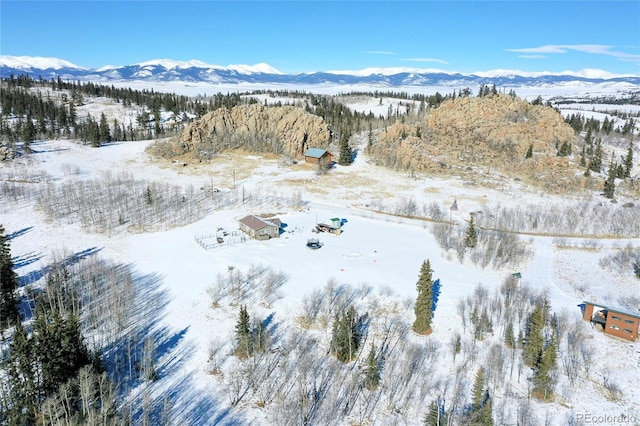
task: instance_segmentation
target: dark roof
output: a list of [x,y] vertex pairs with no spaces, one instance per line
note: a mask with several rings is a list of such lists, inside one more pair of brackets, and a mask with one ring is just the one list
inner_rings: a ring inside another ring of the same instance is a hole
[[598,306],[611,312],[620,314],[635,318],[640,320],[640,314],[636,313],[631,313],[631,312],[620,309],[615,308],[611,308],[601,304],[587,301],[582,301],[587,305]]
[[256,231],[268,226],[272,226],[280,229],[281,221],[277,218],[267,219],[256,216],[250,215],[238,220],[242,223],[248,227]]
[[316,148],[311,148],[306,151],[304,155],[305,157],[320,158],[324,156],[324,155],[329,153],[324,149]]

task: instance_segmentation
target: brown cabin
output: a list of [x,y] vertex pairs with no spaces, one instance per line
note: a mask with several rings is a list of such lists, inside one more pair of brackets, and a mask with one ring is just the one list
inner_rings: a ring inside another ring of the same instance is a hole
[[257,216],[249,215],[239,220],[239,229],[251,237],[257,240],[267,240],[271,238],[280,238],[281,221],[277,218],[264,218]]
[[332,162],[332,155],[327,150],[318,148],[311,148],[306,151],[304,155],[305,163],[315,164],[330,165]]
[[608,307],[598,304],[592,302],[584,301],[585,306],[583,319],[590,321],[593,326],[601,326],[604,333],[612,335],[633,341],[638,340],[638,333],[640,325],[640,315],[622,310]]

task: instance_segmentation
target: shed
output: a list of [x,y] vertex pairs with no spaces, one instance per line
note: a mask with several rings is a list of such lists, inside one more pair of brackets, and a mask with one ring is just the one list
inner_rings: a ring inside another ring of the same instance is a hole
[[637,340],[640,323],[640,314],[630,312],[616,308],[612,308],[592,302],[584,301],[585,306],[582,319],[590,321],[592,325],[601,325],[604,333],[612,335],[633,341]]
[[258,216],[248,215],[239,220],[239,229],[251,237],[257,240],[267,240],[271,238],[279,238],[280,234],[281,222],[279,218],[263,218]]
[[332,155],[327,150],[319,148],[309,148],[304,154],[305,163],[315,164],[319,164],[328,165],[332,163]]

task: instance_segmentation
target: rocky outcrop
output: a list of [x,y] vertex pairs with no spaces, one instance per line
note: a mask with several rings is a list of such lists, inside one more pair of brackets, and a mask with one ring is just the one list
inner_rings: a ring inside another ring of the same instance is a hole
[[[575,181],[576,170],[566,157],[557,157],[557,147],[564,142],[575,144],[577,140],[573,130],[553,108],[533,104],[505,94],[488,97],[463,97],[447,101],[429,113],[425,121],[411,124],[396,123],[381,133],[377,142],[369,148],[369,155],[380,163],[394,168],[428,172],[442,172],[451,173],[450,168],[465,170],[470,167],[489,167],[507,174],[536,180],[542,178],[571,179],[571,185],[585,185]],[[529,146],[533,146],[533,157],[525,159]]]
[[189,124],[181,136],[171,139],[168,143],[172,156],[190,153],[197,153],[203,150],[218,152],[230,149],[242,149],[253,152],[270,152],[286,155],[293,158],[300,158],[309,147],[328,147],[330,136],[329,130],[323,119],[308,113],[303,109],[291,106],[269,107],[260,104],[240,105],[230,109],[218,109]]

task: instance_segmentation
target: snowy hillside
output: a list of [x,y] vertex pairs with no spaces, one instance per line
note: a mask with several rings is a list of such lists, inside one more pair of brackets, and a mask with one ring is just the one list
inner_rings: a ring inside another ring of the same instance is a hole
[[[638,281],[631,272],[607,269],[602,262],[628,245],[639,247],[640,238],[594,238],[528,235],[519,236],[529,254],[519,262],[500,268],[482,267],[467,256],[461,261],[454,249],[443,251],[433,233],[434,221],[402,218],[410,200],[420,211],[439,209],[442,226],[465,230],[470,213],[493,207],[515,207],[524,203],[558,206],[573,200],[550,196],[516,182],[486,189],[459,178],[442,179],[398,173],[371,165],[362,153],[350,167],[338,167],[323,176],[304,164],[288,165],[273,158],[237,153],[224,154],[211,163],[179,164],[155,160],[143,151],[150,142],[128,142],[93,148],[66,141],[32,143],[35,153],[0,166],[0,180],[8,186],[28,181],[32,192],[70,190],[83,182],[101,192],[99,182],[108,182],[103,191],[125,183],[131,192],[144,187],[160,192],[169,181],[183,196],[183,201],[199,200],[182,226],[175,226],[148,209],[149,226],[134,227],[134,204],[121,224],[99,232],[91,224],[109,211],[108,204],[95,211],[96,217],[77,216],[71,211],[55,218],[47,212],[58,207],[30,197],[14,197],[5,192],[0,207],[1,221],[11,238],[11,248],[23,286],[40,286],[54,258],[85,262],[97,257],[132,268],[140,293],[137,298],[149,316],[141,319],[141,333],[155,340],[158,372],[157,381],[128,382],[123,407],[130,406],[135,420],[169,418],[172,424],[299,424],[300,410],[307,409],[313,424],[421,424],[430,403],[441,396],[447,410],[461,414],[468,403],[476,370],[483,365],[492,376],[488,381],[496,424],[568,424],[583,415],[623,414],[640,418],[639,368],[640,350],[638,344],[607,337],[582,321],[579,305],[585,299],[613,305],[638,303]],[[548,403],[528,398],[531,371],[502,345],[506,324],[497,322],[481,342],[473,338],[469,314],[460,315],[460,306],[500,297],[505,279],[520,271],[520,287],[532,296],[545,292],[554,313],[561,315],[572,333],[581,333],[593,358],[588,368],[580,367],[578,380],[570,383],[565,364],[571,355],[565,337],[560,343],[554,400]],[[351,304],[370,317],[367,340],[359,359],[343,366],[328,354],[333,305],[321,297],[333,287],[335,303],[351,293]],[[274,339],[272,351],[243,361],[233,355],[234,328],[240,304],[247,304],[250,316],[267,320]],[[428,258],[441,287],[430,336],[420,336],[405,329],[413,321],[417,279],[421,263]],[[379,390],[372,392],[349,385],[359,377],[370,344],[381,345],[387,340],[396,344],[388,352]],[[237,220],[248,214],[276,214],[286,225],[280,238],[262,241],[240,238]],[[251,286],[241,293],[219,291],[226,278],[263,268],[282,274],[283,280],[271,293]],[[335,217],[343,219],[342,235],[313,233],[315,224]],[[324,395],[315,410],[299,402],[298,395],[306,395],[305,385]],[[345,404],[344,398],[354,398],[336,423],[333,404]],[[308,239],[318,237],[324,246],[315,251],[305,247]],[[309,312],[313,299],[318,302],[319,316],[311,319]],[[459,355],[451,343],[455,335],[462,336]],[[356,109],[377,107],[363,102]],[[499,367],[490,367],[496,359],[503,360]],[[253,384],[245,377],[254,377],[261,385]],[[458,210],[449,210],[455,199]],[[295,362],[308,359],[308,366]]]

